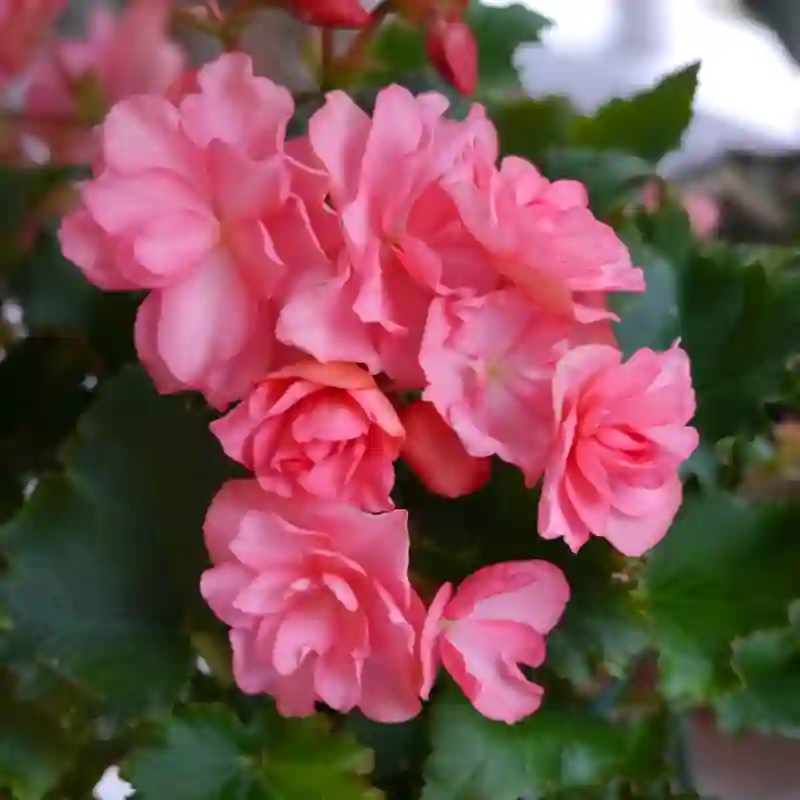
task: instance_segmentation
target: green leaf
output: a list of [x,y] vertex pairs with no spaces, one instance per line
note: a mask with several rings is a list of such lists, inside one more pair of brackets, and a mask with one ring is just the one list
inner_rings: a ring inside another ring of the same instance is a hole
[[479,94],[519,88],[518,75],[513,62],[514,53],[521,44],[538,41],[543,30],[551,24],[548,19],[519,3],[515,3],[505,6],[489,6],[479,2],[472,2],[465,17],[477,41],[479,60]]
[[728,250],[720,248],[695,257],[683,272],[681,279],[682,344],[691,356],[693,379],[698,401],[696,423],[706,437],[713,441],[747,430],[758,430],[764,423],[762,404],[781,388],[789,357],[800,350],[800,276],[795,273],[768,275],[759,264],[744,265]]
[[572,133],[572,140],[575,145],[593,149],[624,151],[654,162],[658,161],[669,152],[679,147],[684,132],[691,120],[694,95],[697,87],[699,62],[668,76],[656,87],[627,99],[614,99],[598,111],[594,117],[578,119]]
[[767,272],[760,264],[742,262],[740,251],[720,244],[700,250],[692,237],[685,212],[670,204],[657,213],[628,220],[619,231],[629,248],[633,262],[644,269],[648,289],[642,294],[624,293],[611,299],[622,320],[615,326],[619,342],[627,356],[640,347],[666,348],[679,337],[690,358],[698,405],[695,423],[710,445],[726,437],[763,430],[767,423],[762,405],[782,394],[790,358],[800,351],[800,274],[791,270]]
[[646,282],[646,290],[642,293],[620,293],[612,297],[612,303],[621,320],[614,326],[619,346],[627,359],[640,347],[650,347],[657,350],[667,349],[680,336],[681,322],[680,318],[678,274],[675,266],[650,244],[646,243],[635,226],[628,225],[621,232],[621,237],[629,249],[632,262],[643,270]]
[[0,437],[4,441],[3,467],[19,477],[38,473],[52,464],[53,452],[73,429],[78,417],[86,408],[92,396],[83,384],[89,368],[75,343],[51,336],[30,336],[17,343],[0,363]]
[[686,270],[697,251],[697,241],[694,236],[690,220],[678,196],[662,183],[662,205],[654,212],[639,213],[637,221],[644,235],[645,241],[653,247],[678,270]]
[[306,719],[282,720],[273,712],[267,712],[246,728],[226,707],[215,705],[193,705],[167,721],[146,744],[134,750],[124,774],[144,800],[309,800],[375,800],[382,796],[361,777],[371,769],[371,752],[360,747],[347,735],[332,733],[326,720],[320,715]]
[[427,715],[425,711],[413,719],[403,723],[385,724],[370,720],[356,710],[348,714],[344,720],[343,729],[354,736],[359,742],[374,753],[375,764],[372,777],[375,785],[392,797],[418,797],[421,780],[421,769],[428,752],[427,731]]
[[432,716],[432,752],[426,767],[423,800],[533,800],[561,792],[599,788],[615,778],[649,774],[658,768],[663,744],[653,727],[644,723],[637,725],[614,724],[605,718],[546,699],[543,709],[513,726],[487,720],[472,708],[456,689],[448,689],[434,701]]
[[492,103],[488,106],[489,115],[497,128],[501,155],[517,155],[537,163],[550,148],[563,146],[567,143],[571,126],[575,113],[569,101],[561,97],[549,97],[538,100],[524,99]]
[[49,166],[25,168],[0,167],[0,194],[2,209],[0,216],[0,241],[5,242],[18,236],[30,219],[30,215],[35,211],[50,193],[60,185],[79,178],[83,175],[84,170],[78,167],[66,166]]
[[782,625],[789,604],[797,594],[797,577],[800,572],[800,539],[795,535],[800,525],[800,504],[760,506],[731,495],[719,493],[688,495],[679,516],[664,540],[650,553],[639,590],[652,625],[652,638],[661,658],[662,688],[669,699],[679,703],[701,702],[718,695],[737,682],[730,665],[733,640],[757,630]]
[[733,667],[744,685],[740,691],[721,698],[715,705],[721,725],[729,731],[737,732],[747,728],[755,728],[766,734],[800,738],[800,634],[796,628],[786,628],[778,630],[759,631],[733,644]]
[[372,41],[368,53],[370,60],[376,65],[370,81],[377,80],[382,84],[393,82],[404,75],[428,71],[428,62],[424,41],[424,34],[421,28],[413,27],[396,16],[383,23]]
[[584,182],[588,190],[592,209],[599,217],[605,217],[615,210],[636,199],[636,193],[643,182],[653,176],[654,166],[640,157],[622,152],[602,151],[572,146],[572,131],[578,117],[569,101],[564,97],[553,96],[540,99],[525,99],[488,103],[489,114],[497,129],[501,154],[522,156],[538,165],[550,180],[569,179]]
[[641,184],[653,175],[653,167],[641,158],[622,153],[564,148],[555,148],[545,154],[541,163],[544,174],[551,180],[568,179],[581,181],[588,189],[591,207],[595,214],[602,218],[634,199]]
[[75,745],[54,719],[32,704],[22,702],[13,696],[13,686],[7,675],[0,674],[0,795],[3,789],[9,789],[17,800],[41,800],[57,783],[70,764],[76,749]]
[[720,477],[720,466],[715,448],[706,441],[701,440],[699,445],[689,458],[680,467],[680,475],[684,481],[690,476],[694,476],[702,487],[707,490],[712,489],[719,485]]
[[195,668],[187,627],[189,616],[203,609],[197,586],[206,559],[202,533],[203,516],[214,493],[226,475],[227,463],[205,424],[191,416],[180,397],[159,397],[145,374],[130,368],[104,386],[96,402],[80,421],[77,434],[64,454],[65,472],[46,477],[16,517],[0,529],[0,538],[10,566],[0,586],[12,627],[5,644],[21,677],[26,679],[31,693],[38,693],[54,677],[75,688],[109,723],[124,721],[168,707],[180,696]]
[[630,565],[603,541],[595,539],[583,547],[578,555],[567,552],[563,546],[541,555],[562,568],[573,591],[564,616],[548,638],[548,667],[561,677],[567,678],[575,684],[593,686],[599,673],[620,677],[626,676],[637,658],[647,647],[650,641],[645,618],[631,597]]
[[102,296],[100,291],[89,283],[75,265],[63,258],[57,238],[51,234],[45,234],[39,238],[34,247],[15,268],[11,280],[12,293],[23,308],[25,326],[30,332],[39,333],[55,330],[66,332],[83,332],[88,328],[95,305]]

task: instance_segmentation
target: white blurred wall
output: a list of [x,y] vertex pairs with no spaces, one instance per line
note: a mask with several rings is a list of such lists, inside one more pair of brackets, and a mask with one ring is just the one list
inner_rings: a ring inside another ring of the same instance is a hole
[[661,168],[666,175],[674,175],[706,163],[733,149],[773,153],[800,148],[800,68],[789,56],[775,34],[743,16],[734,3],[721,0],[524,0],[525,4],[554,19],[556,24],[545,36],[541,45],[522,47],[516,57],[525,88],[534,96],[555,93],[567,94],[581,108],[589,112],[612,96],[625,96],[654,84],[665,74],[698,60],[702,62],[694,121],[686,137],[682,151],[667,158]]

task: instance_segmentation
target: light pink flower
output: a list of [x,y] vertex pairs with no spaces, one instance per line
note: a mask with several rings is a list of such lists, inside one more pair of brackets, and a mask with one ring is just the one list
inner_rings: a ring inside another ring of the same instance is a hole
[[65,5],[64,0],[0,0],[0,87],[20,73],[31,61],[54,21]]
[[547,464],[539,510],[539,533],[546,538],[563,537],[571,549],[576,552],[593,534],[607,539],[623,554],[637,557],[655,545],[665,534],[680,506],[683,491],[677,468],[698,446],[698,433],[687,425],[696,409],[687,354],[676,345],[661,355],[649,349],[639,350],[623,365],[618,349],[601,345],[588,345],[571,350],[558,363],[554,377],[552,400],[558,432]]
[[532,483],[542,471],[552,437],[551,383],[556,361],[567,350],[574,325],[567,319],[542,312],[517,289],[507,288],[480,297],[458,300],[438,299],[432,304],[421,351],[421,361],[428,383],[422,398],[431,402],[460,438],[469,454],[478,457],[496,455],[521,468]]
[[39,121],[32,130],[50,145],[53,159],[64,162],[91,162],[97,142],[90,129],[102,120],[107,112],[116,102],[135,94],[164,93],[183,71],[185,58],[182,49],[168,38],[170,6],[161,0],[136,0],[117,16],[101,5],[93,10],[87,38],[61,40],[43,53],[34,64],[26,91],[24,107],[27,114]]
[[[309,123],[308,158],[328,178],[329,202],[341,221],[342,239],[339,253],[330,252],[330,274],[309,285],[307,294],[298,293],[289,303],[279,322],[279,336],[288,343],[306,350],[320,360],[356,360],[367,365],[372,372],[384,371],[403,386],[418,387],[424,383],[417,357],[429,302],[435,294],[456,292],[474,294],[492,290],[500,280],[486,260],[483,250],[464,226],[455,205],[440,183],[442,176],[469,166],[475,153],[487,151],[490,163],[496,155],[496,132],[480,107],[475,106],[466,121],[458,122],[443,118],[448,102],[441,94],[429,93],[415,96],[399,86],[389,86],[379,93],[372,119],[342,92],[329,92],[325,106],[313,115]],[[313,306],[320,315],[335,321],[326,337],[318,337],[318,328],[306,325],[303,309]]]
[[709,194],[699,191],[695,192],[685,192],[682,196],[682,202],[690,221],[691,226],[697,238],[706,239],[712,238],[718,233],[720,222],[720,208],[718,202]]
[[452,181],[449,188],[469,229],[491,254],[494,267],[508,280],[519,286],[534,301],[550,311],[588,322],[611,312],[599,312],[595,303],[585,302],[584,295],[593,296],[614,291],[644,291],[645,285],[642,271],[632,266],[627,249],[609,226],[597,220],[589,209],[585,186],[575,181],[548,181],[528,161],[512,156],[504,158],[499,170],[493,170],[488,177],[471,183],[463,180]]
[[[695,235],[701,239],[710,239],[717,234],[720,222],[720,207],[716,199],[710,194],[701,190],[686,190],[679,193],[680,200],[689,218],[690,224]],[[645,185],[642,196],[642,204],[647,211],[654,212],[658,210],[662,203],[664,189],[662,184],[653,180]]]
[[420,652],[423,668],[422,698],[427,699],[441,662],[477,710],[486,717],[511,724],[535,712],[540,705],[544,690],[524,676],[519,666],[538,667],[544,661],[546,653],[545,637],[558,622],[570,597],[569,586],[561,570],[545,561],[522,561],[497,564],[482,568],[462,582],[455,595],[451,583],[443,584],[430,606],[420,641]]
[[282,285],[286,271],[269,232],[287,227],[296,232],[303,229],[305,217],[300,201],[289,199],[291,173],[283,148],[286,125],[294,110],[291,95],[267,79],[253,76],[249,57],[230,53],[203,67],[197,76],[199,92],[187,95],[178,107],[161,96],[143,95],[129,98],[114,106],[102,126],[103,151],[96,178],[81,185],[84,207],[65,219],[61,231],[62,251],[102,288],[152,290],[140,307],[135,330],[138,354],[163,393],[195,388],[217,407],[241,397],[275,362],[275,311],[271,301]]
[[431,492],[447,497],[455,498],[477,491],[488,481],[491,473],[491,458],[475,458],[467,453],[461,441],[453,430],[444,420],[431,403],[419,399],[400,411],[400,419],[405,431],[406,438],[401,454],[403,459]]
[[261,487],[284,497],[296,497],[300,500],[309,495],[328,500],[338,500],[371,511],[382,511],[394,507],[389,495],[394,481],[394,465],[403,441],[403,427],[391,403],[377,386],[371,375],[353,364],[304,361],[270,374],[259,383],[246,399],[225,416],[210,425],[227,455],[254,471]]
[[276,698],[279,713],[289,716],[312,715],[316,700],[344,713],[358,707],[367,717],[382,722],[400,722],[419,713],[420,668],[416,646],[424,611],[407,577],[409,544],[406,511],[396,511],[374,516],[345,505],[283,499],[263,492],[255,481],[236,481],[225,484],[213,502],[205,522],[205,539],[214,566],[202,575],[201,592],[217,616],[231,627],[234,677],[244,693],[268,693]]

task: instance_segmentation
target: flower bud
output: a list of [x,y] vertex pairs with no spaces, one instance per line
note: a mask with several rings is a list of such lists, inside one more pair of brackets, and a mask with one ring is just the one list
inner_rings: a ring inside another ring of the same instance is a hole
[[469,455],[458,437],[430,403],[421,400],[413,403],[399,414],[406,431],[406,440],[401,456],[429,490],[438,495],[454,498],[474,492],[483,486],[489,478],[491,469],[491,460],[487,458],[477,458]]
[[477,54],[477,45],[472,32],[468,25],[460,19],[439,18],[428,27],[426,39],[426,48],[429,59],[442,77],[463,94],[469,95],[475,91],[478,75]]
[[368,22],[370,15],[357,0],[291,0],[289,8],[294,15],[305,23],[322,27],[360,28]]

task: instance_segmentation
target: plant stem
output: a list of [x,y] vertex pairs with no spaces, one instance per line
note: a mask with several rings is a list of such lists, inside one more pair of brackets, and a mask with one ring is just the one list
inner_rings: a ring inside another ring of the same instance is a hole
[[686,729],[686,715],[674,715],[672,725],[674,750],[675,775],[679,790],[683,792],[691,792],[695,789],[690,760],[688,739]]
[[321,30],[321,60],[320,87],[323,92],[327,91],[332,88],[334,63],[335,59],[334,52],[334,30],[328,27],[323,27]]
[[368,23],[358,31],[350,45],[344,57],[345,64],[358,63],[364,58],[366,49],[383,21],[393,8],[393,4],[392,0],[383,0],[373,9]]

